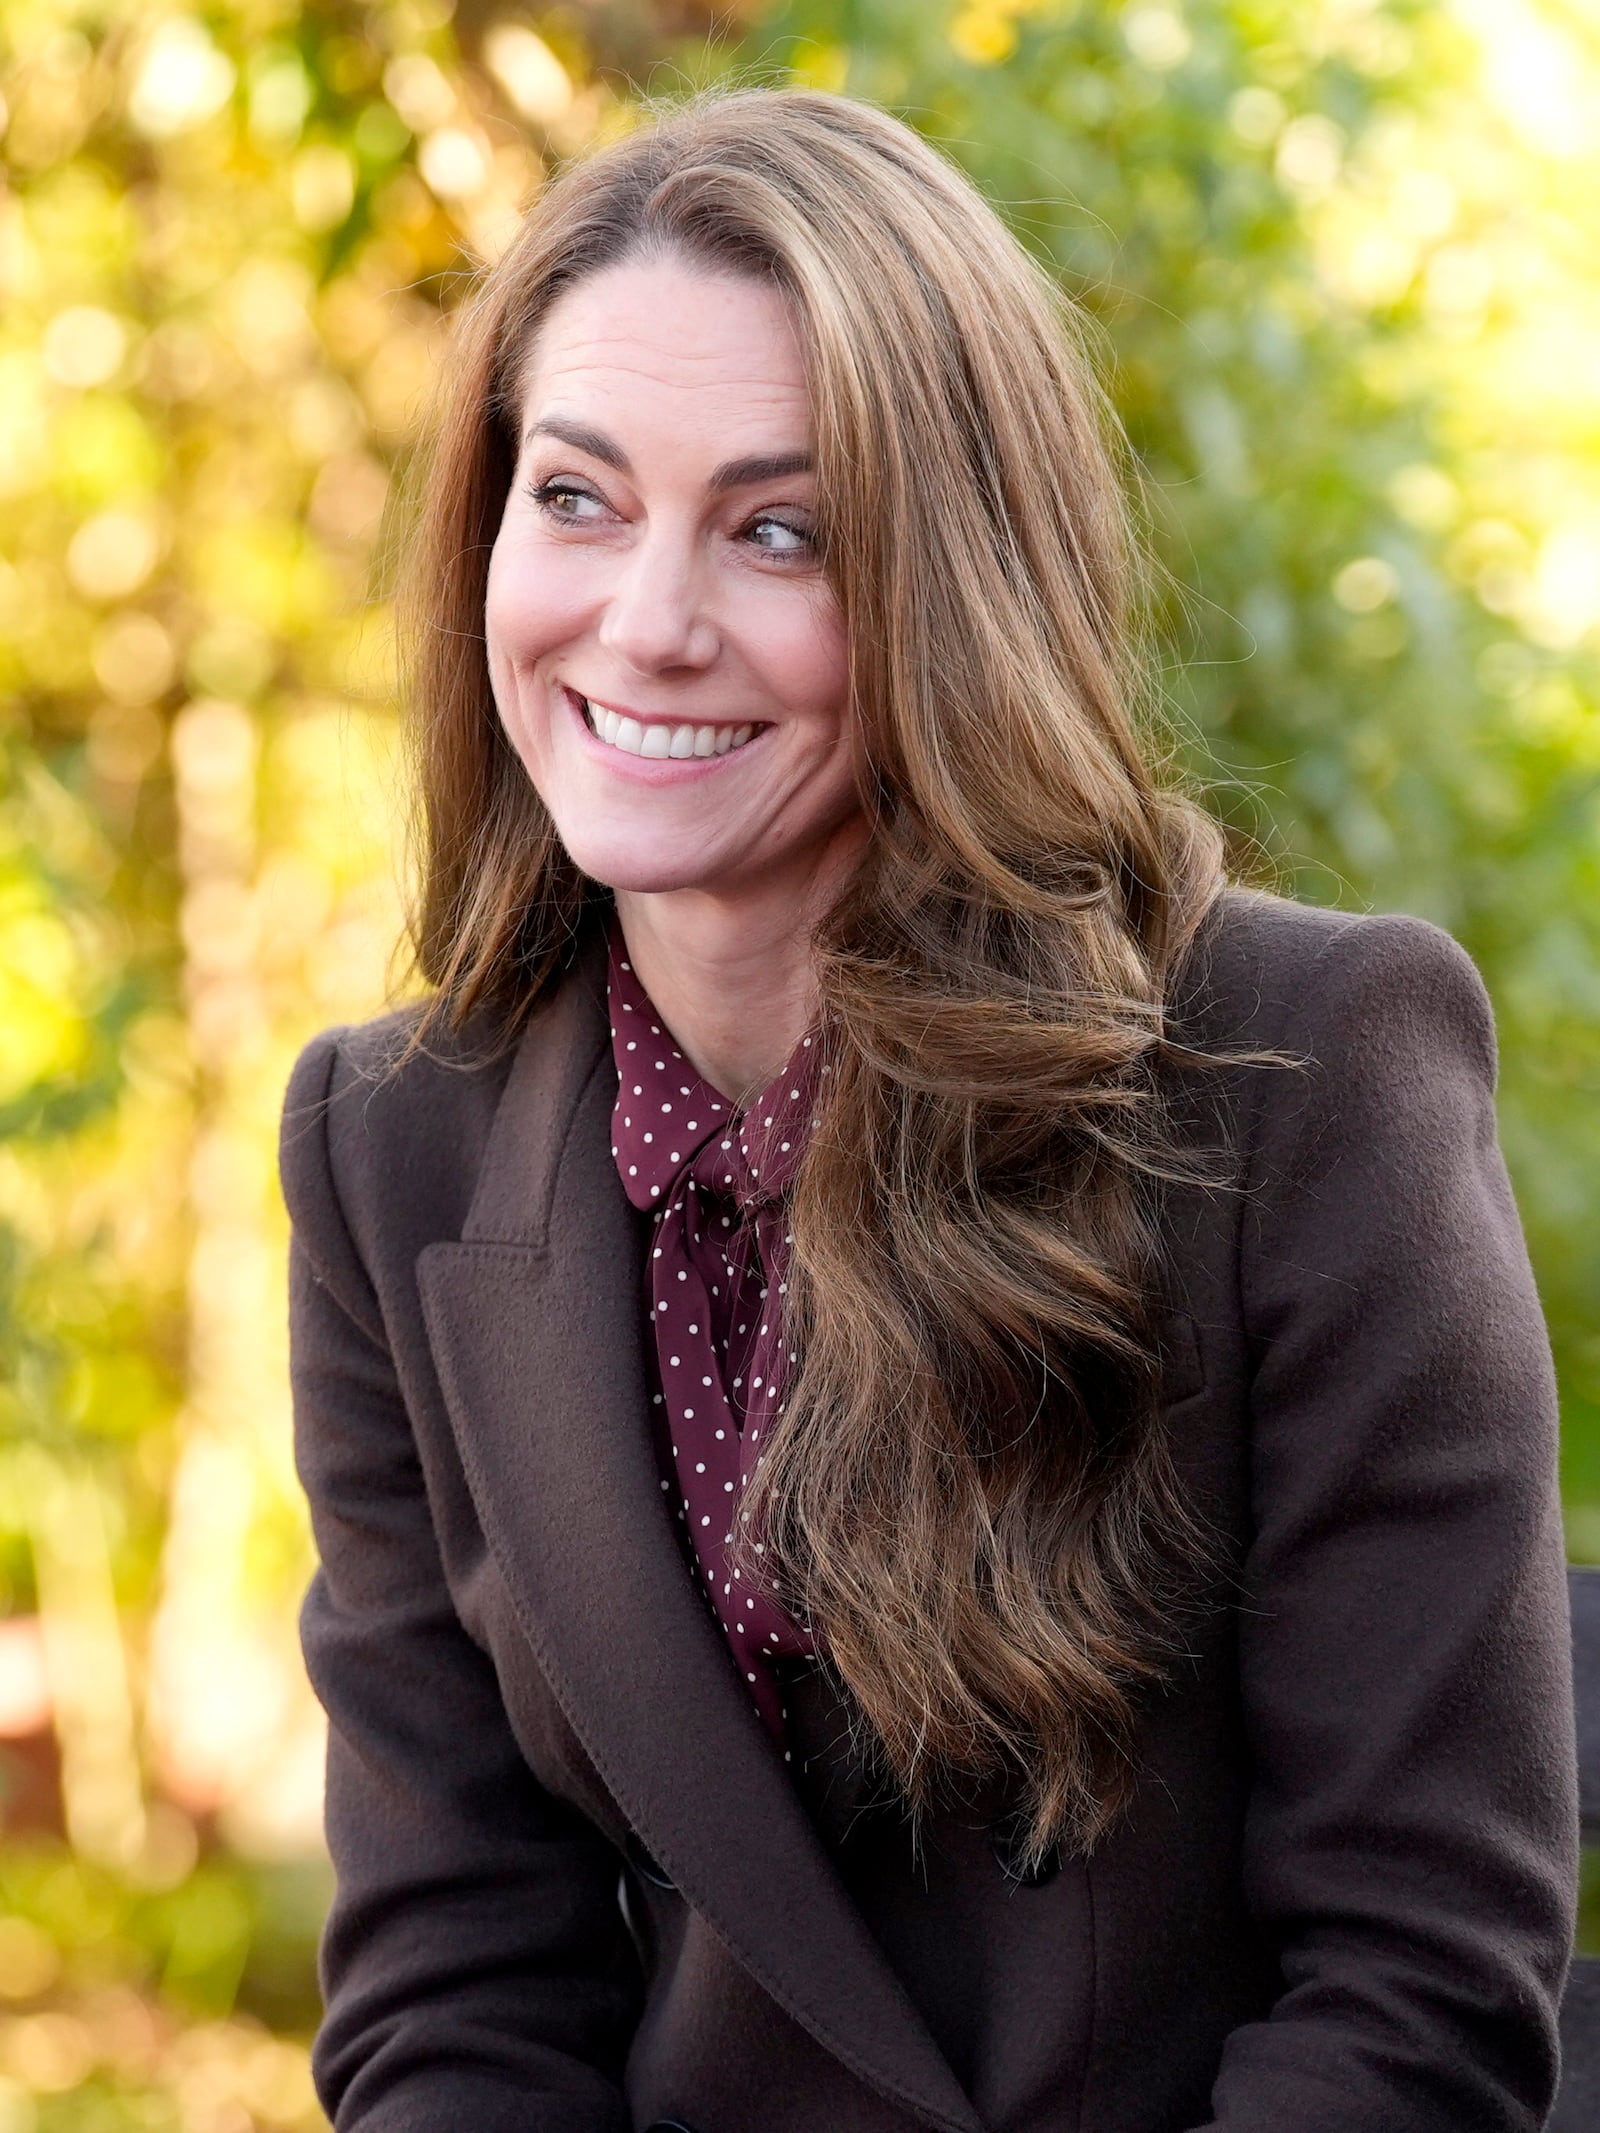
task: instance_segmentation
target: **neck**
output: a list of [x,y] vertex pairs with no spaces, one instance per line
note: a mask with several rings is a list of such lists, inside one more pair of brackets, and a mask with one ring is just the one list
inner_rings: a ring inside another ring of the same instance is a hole
[[830,906],[859,855],[861,836],[855,832],[836,837],[802,882],[784,873],[727,892],[700,888],[654,892],[617,890],[615,900],[629,961],[679,1046],[699,1074],[736,1107],[776,1076],[817,1017],[817,987],[811,942],[814,927]]

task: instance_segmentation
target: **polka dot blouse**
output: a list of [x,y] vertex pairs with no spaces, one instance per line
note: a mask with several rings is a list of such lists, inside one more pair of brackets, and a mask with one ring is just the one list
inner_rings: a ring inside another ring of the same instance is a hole
[[646,1285],[651,1322],[652,1410],[665,1491],[685,1531],[694,1567],[764,1722],[782,1749],[786,1727],[777,1662],[810,1655],[813,1641],[735,1556],[734,1535],[742,1530],[757,1565],[762,1542],[749,1533],[742,1495],[762,1456],[761,1443],[782,1411],[791,1352],[783,1347],[788,1234],[785,1196],[800,1162],[821,1066],[808,1036],[783,1071],[738,1114],[687,1062],[645,993],[613,927],[608,988],[613,1051],[619,1079],[613,1122],[613,1154],[629,1200],[653,1219]]

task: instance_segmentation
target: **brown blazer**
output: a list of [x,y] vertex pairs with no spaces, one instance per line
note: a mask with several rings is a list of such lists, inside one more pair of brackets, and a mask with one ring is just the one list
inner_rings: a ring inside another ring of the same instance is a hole
[[1220,1548],[1181,1667],[1145,1708],[1142,1777],[1130,1815],[1100,1850],[1029,1886],[1010,1873],[1002,1798],[950,1808],[913,1847],[900,1811],[873,1790],[818,1675],[801,1685],[794,1770],[776,1757],[688,1573],[660,1486],[644,1417],[642,1235],[608,1154],[614,1077],[596,960],[584,957],[508,1058],[414,1058],[390,1073],[403,1022],[326,1034],[300,1060],[287,1102],[282,1171],[294,1225],[292,1324],[298,1448],[322,1559],[303,1614],[307,1663],[331,1719],[327,1824],[339,1882],[323,1950],[328,2009],[314,2063],[340,2133],[618,2133],[663,2122],[712,2133],[1534,2133],[1555,2085],[1555,2011],[1572,1930],[1576,1829],[1570,1684],[1549,1353],[1492,1122],[1493,1032],[1481,984],[1456,945],[1420,921],[1342,917],[1230,891],[1185,966],[1178,1020],[1198,1043],[1284,1049],[1306,1065],[1227,1069],[1190,1098],[1186,1129],[1229,1152],[1232,1184],[1173,1195],[1165,1426]]

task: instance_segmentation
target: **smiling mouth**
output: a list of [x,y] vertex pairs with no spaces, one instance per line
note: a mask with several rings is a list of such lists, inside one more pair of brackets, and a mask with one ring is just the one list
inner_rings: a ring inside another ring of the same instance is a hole
[[733,753],[767,728],[761,722],[737,724],[646,723],[596,704],[575,691],[568,691],[591,732],[599,741],[624,753],[649,759],[707,758]]

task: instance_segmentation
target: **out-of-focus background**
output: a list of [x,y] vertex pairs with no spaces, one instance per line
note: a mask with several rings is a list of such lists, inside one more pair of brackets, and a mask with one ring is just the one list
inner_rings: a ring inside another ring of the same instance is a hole
[[311,1949],[327,1883],[318,1838],[321,1737],[294,1643],[309,1546],[289,1457],[274,1121],[292,1055],[315,1028],[374,1012],[390,983],[404,892],[390,634],[377,538],[389,487],[415,437],[450,311],[558,160],[633,124],[638,100],[742,69],[870,95],[909,115],[972,170],[1098,321],[1111,387],[1149,474],[1155,539],[1166,564],[1173,708],[1221,809],[1311,898],[1425,913],[1465,941],[1491,985],[1503,1038],[1502,1125],[1560,1363],[1571,1555],[1600,1561],[1600,20],[1592,0],[805,0],[786,6],[611,0],[521,10],[502,0],[4,0],[0,66],[0,2133],[276,2133],[318,2125],[304,2050],[317,2011]]

